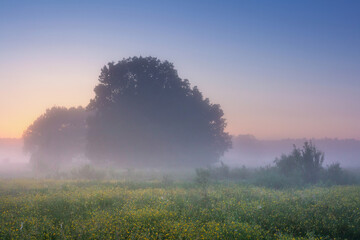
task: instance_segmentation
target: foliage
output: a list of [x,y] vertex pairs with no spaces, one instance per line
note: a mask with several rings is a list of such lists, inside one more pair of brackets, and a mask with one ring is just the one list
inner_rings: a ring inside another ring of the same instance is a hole
[[220,166],[216,167],[210,168],[210,173],[211,177],[217,180],[220,180],[229,179],[230,175],[230,170],[229,166],[227,166],[222,160],[220,163]]
[[326,184],[331,185],[344,185],[355,184],[360,181],[357,180],[354,174],[341,168],[339,163],[333,163],[325,170],[324,171],[323,176],[323,180]]
[[99,83],[94,89],[96,96],[91,101],[87,108],[95,113],[89,119],[89,128],[87,154],[93,161],[102,163],[107,162],[116,163],[123,167],[172,167],[201,166],[216,162],[231,145],[231,138],[224,130],[226,125],[220,105],[210,103],[209,99],[205,99],[197,87],[191,88],[188,80],[184,80],[179,77],[173,65],[167,61],[161,61],[152,57],[133,57],[114,63],[110,63],[102,69],[99,79]]
[[206,206],[199,204],[202,200],[195,185],[175,184],[171,189],[163,188],[161,184],[145,182],[134,184],[130,182],[123,182],[28,180],[0,180],[0,239],[194,239],[360,239],[360,186],[319,187],[302,190],[286,190],[276,191],[258,187],[228,183],[209,184],[208,202]]
[[164,187],[168,187],[173,185],[174,184],[174,180],[172,176],[168,174],[165,174],[164,176],[163,174],[162,183],[164,186]]
[[56,171],[61,164],[69,163],[75,157],[84,153],[86,132],[86,120],[87,114],[82,107],[74,108],[54,107],[50,109],[47,109],[45,113],[36,119],[23,133],[24,147],[24,151],[31,154],[30,162],[36,171]]
[[305,142],[303,147],[304,148],[300,149],[295,146],[291,154],[287,155],[282,155],[280,159],[276,159],[275,162],[276,166],[283,175],[287,176],[296,175],[300,174],[304,183],[308,183],[312,184],[316,183],[320,179],[320,175],[322,170],[322,164],[324,160],[324,154],[320,151],[310,142]]
[[[305,182],[305,179],[301,172],[297,169],[288,168],[288,166],[296,166],[294,163],[294,165],[282,162],[281,167],[277,166],[271,166],[249,169],[244,166],[240,167],[231,168],[222,162],[219,166],[216,166],[203,170],[209,172],[208,181],[233,181],[275,189],[298,188],[309,187],[313,185],[313,183]],[[338,185],[345,185],[360,184],[360,180],[358,176],[360,176],[359,172],[352,172],[342,169],[338,163],[330,165],[326,168],[320,168],[317,185],[323,185],[327,186]],[[284,171],[284,165],[288,171]],[[288,159],[294,159],[289,157]]]
[[195,180],[198,185],[199,183],[199,187],[200,185],[205,191],[210,183],[210,178],[211,174],[210,170],[201,168],[197,168],[199,169],[196,169],[196,178]]
[[247,168],[243,165],[242,167],[232,168],[230,168],[229,173],[229,175],[230,179],[238,181],[239,180],[246,180],[252,177],[254,171],[251,171],[253,170]]
[[87,164],[77,169],[73,169],[71,172],[71,177],[74,179],[96,180],[101,180],[105,178],[106,176],[106,172],[99,169],[95,169],[95,168]]
[[259,186],[276,189],[284,189],[289,188],[300,187],[304,186],[304,183],[300,175],[296,173],[295,171],[293,175],[285,175],[278,171],[280,170],[275,167],[264,167],[266,168],[261,168],[256,170],[250,180],[250,183],[255,184],[253,185]]

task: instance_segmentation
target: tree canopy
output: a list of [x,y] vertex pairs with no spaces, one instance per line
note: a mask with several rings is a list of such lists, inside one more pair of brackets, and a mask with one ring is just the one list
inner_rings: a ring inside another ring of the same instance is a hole
[[172,63],[151,57],[133,57],[114,63],[110,63],[102,68],[99,78],[99,83],[95,88],[95,97],[87,107],[93,113],[88,120],[88,132],[87,155],[91,160],[102,163],[109,162],[116,163],[121,166],[132,167],[145,166],[149,167],[194,166],[202,166],[218,161],[225,151],[231,147],[231,139],[229,134],[224,131],[226,124],[220,105],[211,103],[209,99],[204,97],[197,87],[191,87],[188,80],[180,78]]
[[36,119],[23,133],[24,147],[24,151],[31,154],[30,161],[36,171],[56,170],[59,166],[70,162],[75,157],[84,153],[86,138],[86,120],[87,114],[84,108],[80,107],[76,108],[55,107],[47,109],[45,113]]

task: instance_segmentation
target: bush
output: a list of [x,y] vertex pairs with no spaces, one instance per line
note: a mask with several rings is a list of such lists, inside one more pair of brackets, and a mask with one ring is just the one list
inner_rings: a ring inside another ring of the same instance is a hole
[[321,176],[321,171],[323,170],[322,165],[324,158],[324,153],[320,151],[313,145],[311,141],[309,142],[305,142],[302,149],[297,148],[294,144],[294,148],[291,154],[287,155],[282,155],[280,159],[276,159],[275,162],[276,166],[281,174],[288,177],[295,175],[299,175],[300,173],[302,179],[304,183],[308,183],[313,184],[318,182]]
[[174,180],[173,177],[168,174],[165,174],[164,176],[163,174],[162,183],[164,187],[168,187],[174,184]]
[[267,167],[265,168],[260,168],[260,170],[257,170],[254,176],[251,180],[251,181],[254,185],[271,188],[277,189],[281,189],[293,187],[298,187],[302,185],[303,185],[303,181],[301,177],[298,173],[294,173],[293,175],[285,175],[280,173],[278,168],[274,167]]
[[219,167],[211,168],[209,169],[211,177],[212,178],[218,180],[230,179],[229,178],[230,174],[230,170],[229,166],[228,166],[221,161]]
[[345,185],[356,184],[357,180],[354,174],[341,168],[339,163],[333,163],[324,170],[323,179],[324,183],[328,185]]
[[230,169],[230,174],[229,174],[230,179],[235,180],[246,180],[252,177],[254,172],[254,171],[249,169],[244,166],[240,167],[242,168],[238,168]]
[[197,169],[196,170],[196,182],[202,187],[207,187],[209,185],[210,181],[210,175],[211,177],[210,170],[208,169],[199,168]]
[[72,178],[76,179],[95,180],[101,180],[105,178],[106,177],[106,173],[104,171],[98,170],[89,165],[84,165],[84,166],[74,170],[71,172]]

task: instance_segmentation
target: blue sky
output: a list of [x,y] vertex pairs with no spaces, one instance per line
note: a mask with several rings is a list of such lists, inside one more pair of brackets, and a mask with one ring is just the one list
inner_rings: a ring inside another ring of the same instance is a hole
[[253,134],[260,138],[319,137],[360,138],[360,7],[360,1],[170,1],[2,1],[0,3],[0,113],[3,117],[0,121],[0,137],[19,137],[24,129],[47,108],[55,105],[74,106],[87,104],[93,93],[101,67],[108,62],[136,55],[146,56],[150,55],[169,60],[174,63],[181,77],[187,78],[203,92],[212,102],[221,104],[228,122],[228,131],[233,134]]

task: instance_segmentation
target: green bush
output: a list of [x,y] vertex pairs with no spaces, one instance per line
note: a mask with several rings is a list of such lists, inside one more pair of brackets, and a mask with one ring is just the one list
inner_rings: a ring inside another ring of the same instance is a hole
[[339,163],[333,163],[324,170],[323,177],[323,182],[327,184],[328,185],[348,185],[355,184],[358,182],[355,175],[352,173],[341,168]]
[[293,187],[298,187],[303,185],[303,181],[299,173],[294,172],[294,174],[292,175],[285,175],[278,171],[280,170],[275,167],[265,167],[267,168],[262,168],[256,171],[251,181],[254,185],[261,186],[269,188],[277,189],[281,189]]
[[297,148],[294,144],[294,148],[291,154],[287,155],[282,155],[280,159],[276,159],[275,162],[276,166],[281,174],[288,177],[300,174],[304,183],[314,184],[319,181],[321,176],[322,166],[324,159],[324,153],[320,151],[313,145],[311,141],[309,142],[305,142],[302,149]]
[[75,179],[95,180],[101,180],[105,178],[106,176],[106,172],[102,171],[103,170],[96,169],[89,165],[84,165],[84,166],[74,170],[71,173],[72,178]]
[[230,175],[230,170],[229,166],[228,166],[221,161],[220,164],[220,166],[218,167],[211,168],[209,169],[211,177],[212,178],[216,180],[220,180],[229,179]]

